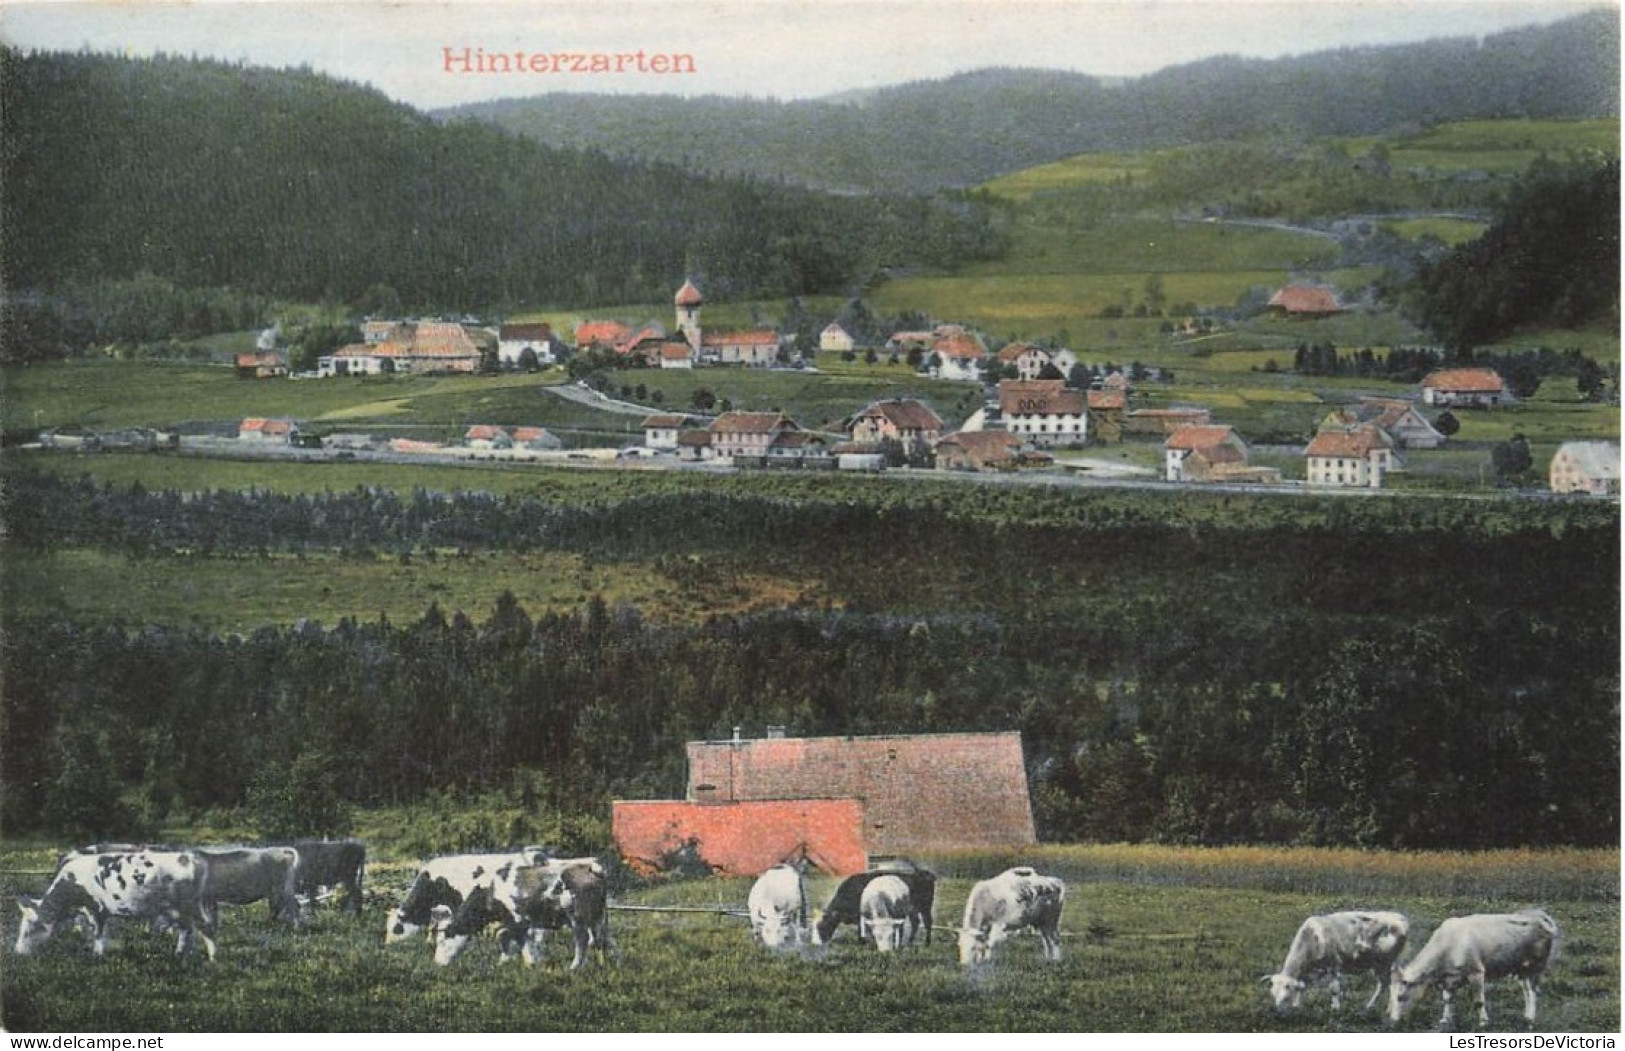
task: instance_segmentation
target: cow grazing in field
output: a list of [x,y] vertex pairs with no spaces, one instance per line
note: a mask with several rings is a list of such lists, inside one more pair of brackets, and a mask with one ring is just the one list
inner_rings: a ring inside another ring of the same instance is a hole
[[1411,962],[1395,968],[1391,977],[1388,1020],[1396,1025],[1421,993],[1431,986],[1438,987],[1443,1004],[1440,1029],[1451,1025],[1453,992],[1468,983],[1476,991],[1479,1026],[1489,1025],[1485,983],[1504,977],[1517,977],[1523,986],[1525,1002],[1523,1016],[1528,1023],[1535,1022],[1539,983],[1549,961],[1560,930],[1551,916],[1542,910],[1528,910],[1510,914],[1481,914],[1445,919]]
[[334,889],[342,888],[345,892],[345,910],[359,915],[362,905],[362,889],[366,859],[366,845],[356,840],[307,840],[297,840],[291,845],[298,853],[300,861],[297,895],[313,902]]
[[423,931],[430,922],[432,913],[437,906],[444,905],[455,911],[476,888],[489,885],[500,873],[510,873],[516,867],[543,862],[547,859],[538,852],[527,849],[517,852],[453,855],[432,859],[420,867],[399,906],[391,913],[386,922],[385,943],[389,944]]
[[1379,983],[1364,1008],[1368,1011],[1388,990],[1390,973],[1407,940],[1409,923],[1405,915],[1395,912],[1347,911],[1309,917],[1300,925],[1279,973],[1265,977],[1276,1009],[1297,1009],[1309,984],[1321,979],[1329,979],[1333,1011],[1341,1008],[1342,974],[1372,973]]
[[296,893],[301,857],[294,849],[286,847],[198,847],[194,852],[207,860],[210,874],[205,903],[212,927],[218,924],[220,904],[247,905],[263,900],[267,903],[272,919],[296,925],[301,921]]
[[880,953],[902,949],[904,929],[913,914],[913,908],[907,883],[897,875],[885,874],[870,881],[860,896],[860,938],[871,937]]
[[807,906],[803,876],[800,870],[792,865],[780,864],[761,874],[752,886],[747,899],[747,907],[755,937],[766,948],[777,950],[799,946],[806,934],[807,924]]
[[959,935],[959,953],[961,964],[968,966],[983,963],[1011,931],[1026,928],[1035,931],[1041,940],[1045,960],[1060,961],[1059,922],[1065,899],[1065,885],[1061,879],[1039,875],[1030,867],[1016,867],[975,885],[968,899]]
[[818,915],[813,928],[813,943],[820,946],[828,944],[842,923],[859,924],[861,899],[864,890],[871,881],[882,876],[891,875],[898,877],[908,886],[912,908],[908,941],[912,945],[922,926],[925,931],[925,944],[930,945],[934,910],[936,876],[931,871],[906,861],[900,861],[847,877],[841,882],[827,904]]
[[31,954],[65,924],[88,921],[95,955],[104,955],[107,945],[107,926],[113,917],[134,917],[177,930],[177,954],[188,952],[195,937],[201,939],[210,960],[214,959],[213,923],[206,906],[210,872],[208,860],[192,852],[138,850],[124,853],[72,854],[66,857],[44,895],[39,899],[23,898],[18,901],[22,914],[15,951],[19,956]]
[[593,858],[545,861],[541,864],[516,866],[500,874],[491,883],[474,889],[460,906],[437,905],[431,913],[436,937],[435,963],[444,966],[452,962],[472,937],[494,923],[500,925],[498,938],[502,961],[508,961],[521,948],[527,965],[539,961],[547,932],[568,927],[573,934],[574,954],[570,969],[580,969],[591,947],[607,953],[610,945],[607,917],[607,888],[604,868]]

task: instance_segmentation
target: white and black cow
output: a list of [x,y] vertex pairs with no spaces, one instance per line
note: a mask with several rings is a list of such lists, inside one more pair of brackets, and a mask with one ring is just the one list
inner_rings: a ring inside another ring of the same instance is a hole
[[1309,917],[1300,925],[1280,972],[1265,977],[1276,1009],[1295,1009],[1301,1006],[1303,995],[1311,983],[1324,979],[1329,981],[1333,1011],[1341,1009],[1342,974],[1374,973],[1379,984],[1364,1006],[1368,1010],[1388,993],[1390,972],[1407,942],[1409,923],[1405,915],[1395,912],[1345,911]]
[[345,890],[344,908],[353,914],[360,914],[362,906],[362,889],[366,860],[366,846],[358,840],[325,840],[303,839],[290,844],[298,852],[300,861],[297,893],[300,898],[314,902],[333,890]]
[[301,921],[296,893],[300,868],[300,855],[291,847],[199,847],[194,852],[208,861],[209,878],[205,904],[212,926],[218,926],[219,904],[246,905],[265,900],[272,920],[298,925]]
[[812,933],[813,944],[821,946],[829,944],[841,924],[859,924],[861,900],[864,890],[871,881],[886,875],[897,876],[908,886],[912,908],[908,941],[912,945],[922,926],[925,931],[925,944],[930,945],[934,910],[936,876],[931,871],[907,861],[896,861],[844,879],[816,918]]
[[798,947],[807,935],[807,905],[803,875],[798,867],[788,864],[779,864],[762,873],[753,884],[747,899],[747,907],[754,935],[758,942],[769,949],[775,950]]
[[606,954],[610,946],[606,873],[595,858],[552,859],[540,864],[514,866],[491,882],[472,891],[460,906],[437,905],[431,914],[436,937],[435,963],[444,966],[451,963],[473,937],[494,923],[499,925],[499,947],[504,963],[521,948],[527,965],[540,960],[547,931],[570,928],[575,947],[571,970],[580,969],[592,947]]
[[19,899],[22,916],[15,951],[19,956],[31,954],[63,926],[85,921],[89,926],[95,955],[105,954],[109,921],[115,917],[134,917],[177,930],[177,954],[188,952],[195,937],[202,941],[209,959],[214,959],[213,923],[206,906],[210,872],[208,861],[194,852],[141,850],[131,852],[67,855],[43,897]]
[[1510,914],[1479,914],[1445,919],[1413,960],[1394,969],[1391,977],[1388,1020],[1396,1025],[1419,995],[1430,987],[1438,987],[1443,1004],[1440,1029],[1451,1025],[1453,993],[1463,985],[1471,985],[1477,996],[1479,1026],[1489,1025],[1485,983],[1504,977],[1517,977],[1523,986],[1525,1002],[1523,1017],[1533,1024],[1537,1010],[1538,987],[1560,933],[1557,923],[1543,910],[1528,910]]
[[1040,938],[1045,959],[1053,962],[1061,959],[1059,923],[1065,899],[1065,885],[1059,878],[1043,876],[1028,867],[1015,867],[993,878],[975,884],[967,901],[958,941],[960,962],[967,966],[981,964],[990,958],[993,949],[1008,937],[1008,932],[1025,928],[1033,930]]
[[888,952],[902,948],[905,928],[913,915],[913,907],[907,883],[897,874],[884,874],[870,881],[864,889],[860,899],[860,938],[867,937],[872,939],[878,951]]
[[545,861],[546,857],[539,852],[528,849],[515,852],[451,855],[432,859],[420,867],[399,906],[391,913],[386,922],[385,943],[389,944],[426,930],[436,906],[444,905],[454,910],[477,888],[490,885],[499,873],[508,874],[516,867]]

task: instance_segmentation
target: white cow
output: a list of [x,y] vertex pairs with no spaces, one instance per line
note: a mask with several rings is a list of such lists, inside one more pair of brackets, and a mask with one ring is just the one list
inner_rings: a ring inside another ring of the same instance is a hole
[[859,938],[871,937],[880,953],[901,949],[914,907],[908,885],[900,876],[884,875],[869,881],[861,896],[859,910]]
[[1266,977],[1276,1009],[1297,1009],[1309,984],[1323,978],[1329,979],[1333,1011],[1341,1009],[1342,974],[1373,973],[1379,984],[1365,1005],[1367,1011],[1388,992],[1390,972],[1406,943],[1409,925],[1405,915],[1395,912],[1348,911],[1308,917],[1299,927],[1280,972]]
[[1524,1019],[1532,1024],[1536,1018],[1538,986],[1560,932],[1552,916],[1541,910],[1528,910],[1511,914],[1481,914],[1445,919],[1422,949],[1408,964],[1394,968],[1390,989],[1388,1019],[1397,1024],[1418,996],[1430,986],[1438,987],[1444,1005],[1439,1027],[1451,1025],[1453,991],[1468,983],[1475,989],[1479,1008],[1479,1026],[1489,1025],[1485,988],[1486,982],[1504,977],[1518,977],[1523,987],[1525,1000]]
[[568,927],[574,936],[575,954],[570,969],[578,969],[586,962],[588,949],[596,947],[603,955],[611,949],[607,921],[607,886],[605,869],[594,858],[552,859],[533,865],[503,866],[491,882],[474,888],[457,908],[440,903],[430,911],[436,939],[435,960],[442,967],[452,962],[472,938],[494,923],[500,925],[499,946],[503,963],[521,949],[527,965],[540,961],[547,931]]
[[968,899],[959,935],[959,953],[961,964],[968,966],[985,962],[1010,931],[1031,928],[1041,938],[1045,960],[1060,961],[1059,922],[1065,898],[1065,885],[1061,879],[1039,875],[1030,867],[1017,867],[975,885]]
[[136,917],[178,931],[176,953],[184,953],[190,948],[194,935],[202,940],[209,959],[214,960],[213,923],[208,907],[209,862],[190,852],[138,850],[132,852],[66,855],[42,899],[19,899],[22,916],[14,952],[26,956],[46,942],[61,925],[88,922],[95,955],[104,955],[107,945],[107,926],[112,917]]
[[749,892],[747,906],[755,938],[765,947],[775,950],[798,947],[807,935],[807,904],[802,873],[795,866],[780,864],[769,869],[760,875]]

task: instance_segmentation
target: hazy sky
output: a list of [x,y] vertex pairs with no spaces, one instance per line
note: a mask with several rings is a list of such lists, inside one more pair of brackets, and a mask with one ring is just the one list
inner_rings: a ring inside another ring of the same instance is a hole
[[[789,99],[928,78],[991,65],[1068,69],[1104,76],[1135,75],[1217,54],[1271,57],[1334,48],[1414,41],[1441,36],[1480,36],[1511,27],[1545,23],[1610,4],[1479,0],[1150,0],[1131,3],[1114,0],[587,0],[345,2],[341,0],[195,0],[187,3],[0,0],[0,40],[25,48],[192,54],[278,67],[302,65],[374,86],[394,98],[423,107],[560,90],[686,94],[742,94]],[[598,55],[602,65],[643,52],[643,69],[632,56],[607,72],[461,72],[463,52]],[[655,72],[661,54],[683,72]]]

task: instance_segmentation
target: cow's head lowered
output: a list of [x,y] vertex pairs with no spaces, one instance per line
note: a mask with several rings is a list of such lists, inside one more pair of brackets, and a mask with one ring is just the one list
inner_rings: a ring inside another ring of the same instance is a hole
[[1301,1006],[1303,994],[1306,988],[1305,982],[1285,974],[1278,973],[1266,976],[1261,980],[1269,986],[1272,1002],[1277,1010],[1296,1010]]
[[49,918],[42,912],[40,899],[19,897],[18,905],[22,915],[15,950],[16,955],[22,956],[31,954],[48,940],[54,932],[56,925],[55,918]]

